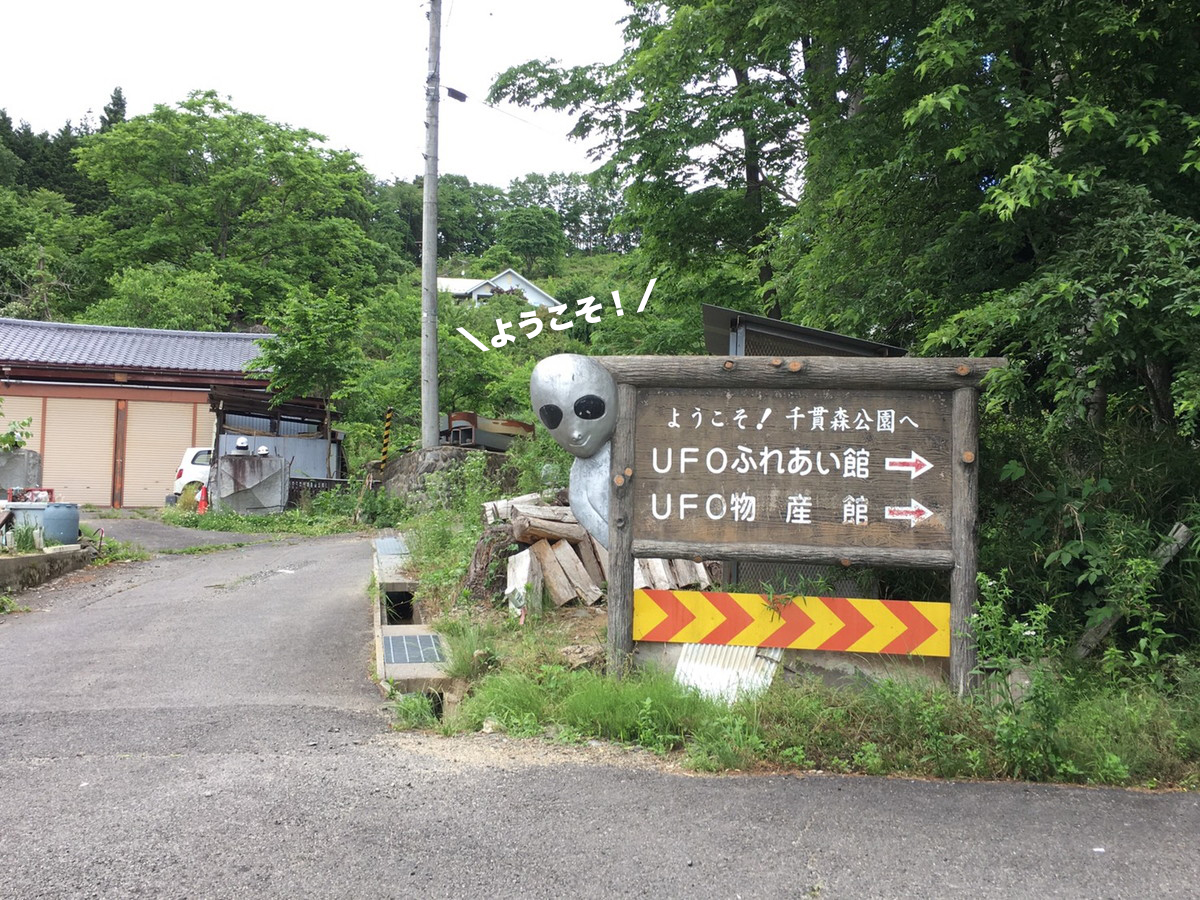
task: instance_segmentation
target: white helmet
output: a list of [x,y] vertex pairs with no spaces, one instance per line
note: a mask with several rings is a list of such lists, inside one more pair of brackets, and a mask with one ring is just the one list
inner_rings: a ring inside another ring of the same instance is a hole
[[238,437],[235,445],[237,449],[242,450],[248,450],[249,446],[248,438],[244,437]]
[[266,445],[262,445],[257,448],[257,455],[262,457],[269,456],[269,450]]

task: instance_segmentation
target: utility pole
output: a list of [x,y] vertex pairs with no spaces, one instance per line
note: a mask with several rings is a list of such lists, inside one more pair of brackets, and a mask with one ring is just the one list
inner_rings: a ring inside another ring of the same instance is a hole
[[423,190],[422,261],[421,360],[421,437],[423,450],[436,449],[439,443],[438,340],[437,248],[438,240],[438,123],[440,80],[440,54],[441,0],[430,0],[429,20],[430,24],[429,57],[426,93],[427,100],[425,166]]

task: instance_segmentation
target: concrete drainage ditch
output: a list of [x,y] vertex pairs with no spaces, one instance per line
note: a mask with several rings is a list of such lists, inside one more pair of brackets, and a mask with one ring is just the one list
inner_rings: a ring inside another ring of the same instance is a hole
[[404,536],[391,534],[375,539],[374,570],[376,587],[375,610],[375,644],[376,674],[381,690],[399,693],[423,693],[431,697],[436,711],[440,713],[444,694],[452,683],[442,670],[446,658],[439,636],[421,621],[419,605],[416,601],[419,584],[411,568],[411,559]]

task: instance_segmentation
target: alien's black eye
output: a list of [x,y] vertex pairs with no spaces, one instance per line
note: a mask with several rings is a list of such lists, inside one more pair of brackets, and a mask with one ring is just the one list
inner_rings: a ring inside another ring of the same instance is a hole
[[601,418],[605,413],[605,403],[603,399],[595,395],[586,395],[577,399],[574,405],[574,412],[580,419],[590,420]]
[[558,427],[562,420],[563,414],[561,408],[556,405],[550,404],[545,404],[539,410],[539,417],[548,429],[553,430]]

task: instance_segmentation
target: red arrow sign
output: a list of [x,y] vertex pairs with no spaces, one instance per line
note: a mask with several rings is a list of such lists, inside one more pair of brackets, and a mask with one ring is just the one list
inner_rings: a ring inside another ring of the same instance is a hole
[[784,623],[775,631],[762,641],[761,647],[788,647],[797,640],[814,624],[814,620],[795,602],[791,602],[779,608],[778,612]]
[[704,595],[716,610],[725,616],[725,622],[715,628],[699,642],[706,644],[729,645],[748,626],[754,622],[754,617],[741,606],[727,593],[705,593]]
[[846,598],[834,597],[825,597],[821,600],[833,613],[845,623],[841,629],[823,643],[822,649],[845,651],[864,635],[872,630],[874,624],[864,616]]
[[915,527],[917,523],[933,515],[932,511],[913,499],[908,507],[892,506],[885,507],[885,519],[900,520],[907,520],[911,527]]
[[885,471],[903,472],[910,472],[910,480],[934,467],[929,462],[912,450],[908,458],[885,458]]
[[913,652],[938,631],[937,626],[918,610],[911,602],[880,600],[883,605],[904,624],[906,630],[879,651],[880,653],[897,654],[907,654]]
[[659,606],[666,616],[659,625],[644,636],[643,640],[652,641],[667,641],[675,634],[695,619],[695,614],[677,598],[674,592],[666,590],[647,590],[645,595]]

